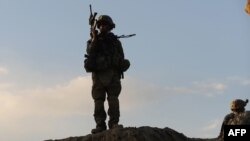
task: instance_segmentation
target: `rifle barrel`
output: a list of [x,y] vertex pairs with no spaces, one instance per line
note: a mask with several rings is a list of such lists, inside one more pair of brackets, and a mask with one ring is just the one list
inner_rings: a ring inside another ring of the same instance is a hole
[[89,5],[90,9],[91,17],[93,15],[92,12],[92,8],[91,4]]

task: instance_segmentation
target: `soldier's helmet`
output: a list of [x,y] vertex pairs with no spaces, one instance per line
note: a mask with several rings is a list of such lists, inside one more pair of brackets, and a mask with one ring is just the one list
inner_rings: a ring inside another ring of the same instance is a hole
[[115,25],[111,17],[107,15],[100,15],[97,20],[97,28],[99,28],[101,24],[104,24],[102,23],[107,24],[109,25],[111,29],[115,28]]
[[247,106],[248,100],[247,98],[245,101],[244,101],[240,99],[236,99],[232,101],[230,105],[231,110],[234,111],[238,111],[243,109],[244,111],[246,104]]

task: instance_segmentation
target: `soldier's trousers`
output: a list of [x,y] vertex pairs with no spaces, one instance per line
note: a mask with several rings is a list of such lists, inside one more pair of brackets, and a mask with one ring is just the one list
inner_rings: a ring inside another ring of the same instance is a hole
[[108,112],[109,118],[108,125],[110,129],[113,125],[118,124],[120,115],[119,104],[119,100],[118,98],[121,91],[121,84],[120,80],[115,80],[117,81],[112,81],[109,85],[105,85],[102,83],[98,81],[96,81],[93,83],[92,90],[92,96],[94,100],[95,107],[94,112],[94,116],[96,124],[97,127],[101,127],[106,128],[106,124],[105,121],[107,116],[106,113],[104,105],[104,103],[107,95],[108,107],[109,105]]

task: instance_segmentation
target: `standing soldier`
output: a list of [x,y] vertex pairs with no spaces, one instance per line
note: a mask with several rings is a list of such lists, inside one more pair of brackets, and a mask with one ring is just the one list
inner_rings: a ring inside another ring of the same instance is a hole
[[[109,129],[117,127],[121,127],[123,126],[118,124],[120,115],[119,105],[119,101],[118,97],[121,91],[121,81],[120,81],[123,76],[123,72],[129,68],[130,64],[128,60],[124,59],[124,55],[122,45],[117,36],[112,33],[111,30],[116,27],[113,21],[110,16],[106,15],[100,15],[95,22],[94,28],[91,28],[91,38],[87,42],[87,55],[84,56],[87,58],[84,62],[86,71],[92,73],[92,78],[93,82],[92,89],[92,96],[94,100],[94,117],[96,124],[96,128],[91,131],[94,134],[103,131],[107,129],[106,122],[105,122],[107,115],[104,106],[104,102],[107,95],[108,107],[109,105],[108,112],[109,118],[108,125]],[[100,31],[95,30],[95,25]]]

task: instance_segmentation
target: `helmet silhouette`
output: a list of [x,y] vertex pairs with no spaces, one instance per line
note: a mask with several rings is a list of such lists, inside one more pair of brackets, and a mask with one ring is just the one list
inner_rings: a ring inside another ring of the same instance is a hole
[[248,102],[248,99],[245,100],[247,101],[244,101],[240,99],[236,99],[232,101],[230,106],[231,110],[237,110],[244,109]]
[[115,29],[115,25],[111,17],[107,15],[100,15],[97,20],[97,27],[99,28],[101,24],[106,24],[110,26],[112,30],[114,27]]

